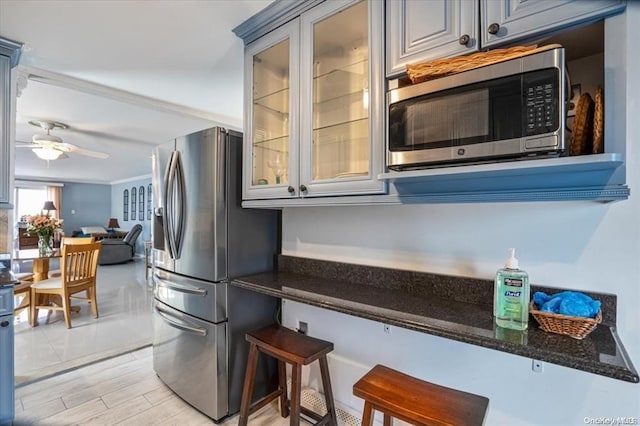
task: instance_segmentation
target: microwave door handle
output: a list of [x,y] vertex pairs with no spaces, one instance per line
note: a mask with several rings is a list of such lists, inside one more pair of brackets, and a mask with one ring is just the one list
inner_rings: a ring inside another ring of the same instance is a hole
[[184,170],[181,158],[180,153],[176,151],[176,161],[175,174],[177,194],[178,208],[179,215],[176,220],[177,228],[175,231],[174,241],[175,247],[175,258],[178,259],[181,257],[181,252],[183,244],[185,231],[184,222],[186,219],[186,194]]
[[169,325],[177,329],[201,336],[207,336],[207,330],[203,328],[198,328],[189,326],[176,321],[173,318],[169,313],[161,309],[156,306],[155,309],[156,313]]
[[165,203],[164,216],[164,222],[163,226],[165,234],[165,240],[169,249],[170,258],[175,259],[175,251],[174,224],[174,220],[173,213],[174,215],[173,198],[174,191],[175,169],[176,165],[175,158],[175,150],[171,155],[165,178],[165,190],[164,199]]

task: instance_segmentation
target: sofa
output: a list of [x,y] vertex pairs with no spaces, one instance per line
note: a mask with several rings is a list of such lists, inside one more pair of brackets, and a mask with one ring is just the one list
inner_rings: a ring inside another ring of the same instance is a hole
[[125,263],[133,259],[135,252],[135,243],[142,231],[142,226],[136,223],[123,239],[104,239],[101,241],[102,245],[98,260],[99,265],[107,265]]
[[72,231],[72,237],[93,237],[95,241],[100,241],[104,239],[121,239],[125,237],[127,233],[119,230],[108,230],[101,226],[87,226],[85,227],[81,227],[81,229]]

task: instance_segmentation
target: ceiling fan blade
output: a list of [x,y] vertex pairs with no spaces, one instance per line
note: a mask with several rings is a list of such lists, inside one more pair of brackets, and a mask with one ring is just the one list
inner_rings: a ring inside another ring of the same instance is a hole
[[89,150],[81,148],[75,145],[67,143],[61,143],[57,144],[56,148],[64,152],[69,152],[96,158],[104,159],[109,158],[109,154],[96,151]]
[[76,149],[75,149],[71,152],[76,153],[82,155],[88,156],[101,159],[105,159],[109,158],[109,154],[101,152],[88,150],[80,148]]

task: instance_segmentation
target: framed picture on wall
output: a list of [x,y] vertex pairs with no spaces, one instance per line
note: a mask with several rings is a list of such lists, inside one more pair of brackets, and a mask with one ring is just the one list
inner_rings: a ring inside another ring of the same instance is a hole
[[147,220],[151,220],[152,210],[152,185],[148,183],[147,190]]
[[129,197],[129,192],[126,188],[123,192],[123,221],[128,221],[128,215]]
[[140,186],[138,190],[139,203],[138,210],[138,219],[139,221],[143,221],[145,217],[144,209],[145,207],[145,191],[144,186]]
[[136,220],[136,212],[137,204],[136,206],[137,198],[137,191],[136,187],[132,187],[131,190],[131,220],[134,221]]

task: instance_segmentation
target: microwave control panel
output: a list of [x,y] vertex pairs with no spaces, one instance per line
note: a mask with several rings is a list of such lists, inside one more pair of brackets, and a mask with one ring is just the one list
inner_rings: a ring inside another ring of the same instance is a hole
[[557,107],[557,88],[552,79],[543,81],[539,80],[535,82],[525,82],[525,106],[526,128],[526,134],[531,135],[545,133],[555,130],[558,126]]

